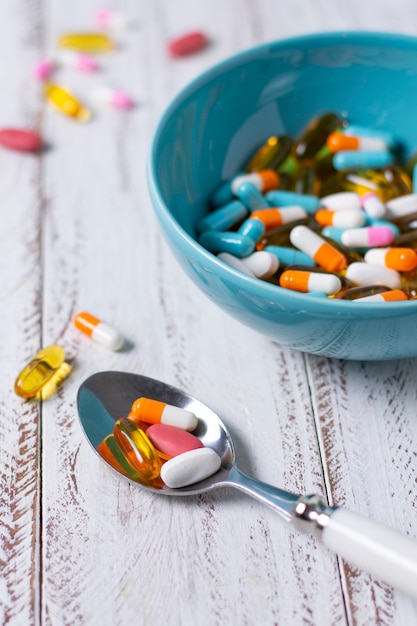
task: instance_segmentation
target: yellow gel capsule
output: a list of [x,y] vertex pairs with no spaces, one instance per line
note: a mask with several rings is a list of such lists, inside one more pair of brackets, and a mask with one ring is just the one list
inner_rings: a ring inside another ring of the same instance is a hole
[[52,396],[56,392],[59,385],[71,374],[72,370],[72,366],[65,361],[52,376],[43,386],[37,396],[43,400],[44,400]]
[[70,48],[82,52],[88,52],[92,53],[97,52],[104,52],[112,50],[115,48],[114,43],[110,37],[102,33],[69,33],[71,34],[64,35],[59,38],[58,43],[59,47],[64,48]]
[[115,422],[113,432],[116,441],[130,464],[137,472],[142,479],[147,482],[154,479],[159,476],[161,462],[156,450],[144,431],[136,426],[134,422],[127,418],[121,418]]
[[20,373],[16,379],[14,389],[16,394],[26,399],[35,398],[44,386],[64,363],[65,355],[64,349],[58,345],[51,345],[39,351],[26,367]]
[[262,145],[254,155],[248,165],[247,170],[252,172],[267,169],[276,169],[288,156],[291,150],[293,142],[290,136],[272,136]]
[[47,83],[45,86],[45,94],[51,104],[53,104],[60,112],[81,122],[85,122],[89,120],[91,116],[91,112],[67,90],[60,86],[55,84]]

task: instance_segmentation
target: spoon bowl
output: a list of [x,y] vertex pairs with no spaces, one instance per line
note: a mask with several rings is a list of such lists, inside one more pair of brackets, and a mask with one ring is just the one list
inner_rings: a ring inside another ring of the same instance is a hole
[[417,598],[417,543],[395,531],[337,506],[328,507],[321,496],[315,495],[298,495],[254,479],[241,472],[236,465],[233,442],[225,425],[213,411],[192,396],[172,386],[151,378],[131,373],[108,371],[94,374],[82,383],[78,391],[77,402],[79,417],[86,437],[100,459],[97,448],[104,438],[113,432],[114,422],[129,415],[133,402],[141,396],[192,411],[198,417],[198,426],[193,432],[205,446],[213,449],[221,458],[221,466],[217,472],[204,480],[186,487],[174,489],[159,483],[153,485],[137,483],[140,487],[159,494],[175,496],[196,495],[220,487],[234,487],[268,505],[284,520],[301,532],[313,533],[325,546],[357,566]]

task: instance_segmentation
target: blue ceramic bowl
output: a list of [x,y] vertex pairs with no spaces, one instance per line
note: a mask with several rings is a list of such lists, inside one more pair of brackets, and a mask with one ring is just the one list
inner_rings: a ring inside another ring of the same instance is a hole
[[262,45],[226,60],[198,77],[175,98],[162,117],[154,135],[148,162],[148,182],[153,205],[170,248],[184,270],[204,294],[237,320],[282,344],[308,353],[344,359],[367,360],[395,359],[417,355],[417,300],[397,303],[356,303],[297,293],[245,275],[221,262],[196,241],[195,225],[208,211],[208,199],[221,182],[228,179],[237,172],[265,139],[272,134],[297,136],[314,117],[328,111],[344,113],[350,122],[391,131],[403,144],[406,156],[417,149],[417,38],[385,33],[341,32],[298,37]]

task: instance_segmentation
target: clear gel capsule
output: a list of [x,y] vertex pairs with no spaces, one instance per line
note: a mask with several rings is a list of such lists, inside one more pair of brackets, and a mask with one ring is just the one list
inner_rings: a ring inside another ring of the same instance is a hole
[[144,431],[137,427],[134,422],[127,418],[121,418],[115,422],[113,430],[114,437],[120,448],[130,464],[144,481],[149,481],[158,477],[160,472],[161,462],[157,452]]
[[201,481],[217,472],[221,466],[221,458],[213,449],[204,447],[186,452],[167,461],[161,468],[161,477],[164,483],[170,488],[181,488]]
[[178,427],[188,431],[193,431],[196,427],[198,423],[196,415],[191,411],[178,407],[156,400],[144,397],[140,397],[133,402],[131,409],[131,414],[130,419],[139,420],[149,423],[160,423]]
[[94,341],[111,350],[116,351],[121,349],[124,343],[124,337],[120,332],[94,316],[87,312],[81,312],[76,314],[73,320],[75,327]]
[[65,379],[69,377],[72,371],[71,365],[65,362],[64,362],[51,377],[42,387],[37,396],[43,400],[45,400],[52,396],[57,391],[59,387]]
[[61,346],[53,344],[39,351],[26,367],[20,372],[16,379],[14,386],[15,393],[20,396],[27,399],[35,398],[44,386],[60,368],[63,364],[65,359],[65,351]]
[[135,469],[129,462],[127,458],[122,451],[112,432],[102,440],[96,449],[99,454],[106,462],[109,465],[114,469],[125,476],[137,482],[141,482],[141,477]]
[[91,117],[91,113],[74,95],[64,88],[56,84],[46,83],[45,86],[45,94],[49,102],[62,113],[75,119],[80,122],[87,122]]
[[108,35],[101,33],[72,33],[61,36],[58,40],[58,46],[61,48],[68,48],[82,52],[98,53],[113,50],[115,47],[114,43]]
[[391,289],[397,289],[401,288],[401,277],[399,273],[392,269],[371,264],[364,262],[354,262],[347,267],[345,275],[347,279],[352,281],[355,285],[365,287],[371,285],[381,284]]
[[298,158],[304,160],[313,158],[320,149],[325,145],[329,134],[344,125],[344,120],[338,115],[334,113],[327,113],[313,120],[307,127],[298,140],[295,145],[295,153]]
[[251,172],[266,169],[276,169],[283,163],[288,156],[290,154],[293,142],[291,137],[287,136],[272,136],[263,144],[253,156],[246,169]]
[[342,286],[341,280],[334,274],[319,273],[299,270],[290,269],[284,271],[281,275],[279,281],[279,285],[283,288],[305,293],[314,292],[322,292],[329,296],[337,293],[341,290]]
[[294,226],[290,234],[291,243],[297,248],[308,255],[319,265],[325,269],[332,272],[339,272],[346,268],[347,264],[345,256],[334,247],[323,239],[322,237],[304,225]]

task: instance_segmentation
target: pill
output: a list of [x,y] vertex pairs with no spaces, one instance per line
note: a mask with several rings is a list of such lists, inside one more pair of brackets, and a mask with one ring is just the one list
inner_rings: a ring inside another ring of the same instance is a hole
[[350,135],[340,132],[332,132],[327,139],[327,145],[331,152],[355,150],[374,151],[387,151],[388,147],[385,141],[379,137],[365,136],[358,136]]
[[214,231],[205,231],[199,236],[199,241],[206,249],[215,254],[222,252],[227,252],[239,258],[247,256],[253,252],[255,245],[253,239],[240,233],[231,231],[224,231],[220,232]]
[[380,284],[392,289],[399,289],[401,286],[401,276],[396,270],[371,264],[364,262],[353,262],[347,267],[345,275],[347,279],[359,286],[364,286]]
[[235,194],[232,190],[232,182],[236,177],[245,175],[241,172],[236,173],[234,178],[226,180],[220,184],[210,198],[210,203],[213,207],[218,208],[222,207],[226,204],[230,202],[235,198]]
[[261,193],[253,183],[249,182],[243,182],[237,187],[236,191],[236,195],[243,204],[251,211],[255,211],[259,209],[267,208],[269,206],[267,201],[263,194]]
[[69,33],[58,38],[58,46],[62,48],[68,48],[84,52],[89,52],[93,53],[110,51],[115,48],[114,42],[112,40],[107,34],[101,33]]
[[72,367],[68,362],[63,362],[61,366],[57,369],[49,379],[42,387],[37,395],[37,396],[43,400],[45,400],[52,396],[56,392],[58,388],[66,378],[68,378],[72,371]]
[[255,275],[249,267],[244,261],[244,259],[241,259],[231,254],[225,252],[221,252],[216,257],[228,265],[250,276],[254,277]]
[[196,427],[198,423],[198,419],[193,412],[183,408],[178,407],[156,400],[144,397],[140,397],[133,402],[131,409],[132,414],[131,419],[144,421],[153,424],[160,423],[177,427],[187,431],[193,431]]
[[237,190],[242,183],[250,183],[254,185],[257,190],[263,193],[278,187],[279,181],[279,176],[272,168],[234,177],[231,183],[231,189],[234,194],[237,195]]
[[303,265],[315,266],[316,265],[314,261],[310,256],[299,250],[297,250],[291,247],[272,245],[268,245],[263,250],[272,254],[277,257],[280,266],[286,266],[298,264]]
[[306,226],[300,225],[294,227],[290,234],[291,243],[297,248],[308,255],[320,266],[329,271],[339,272],[346,268],[347,264],[345,256],[333,246],[327,242],[319,235]]
[[91,314],[87,312],[78,312],[75,316],[73,320],[75,327],[94,341],[111,350],[116,351],[122,348],[124,341],[124,337],[120,332]]
[[245,205],[240,200],[234,200],[213,211],[198,222],[196,228],[199,233],[209,230],[222,231],[226,231],[240,222],[247,217],[249,211]]
[[62,50],[57,53],[56,57],[58,64],[62,67],[72,68],[82,72],[88,73],[97,71],[98,67],[98,64],[95,58],[89,54],[81,53],[71,50]]
[[251,219],[255,218],[261,221],[264,225],[267,231],[273,230],[283,225],[300,220],[304,219],[309,216],[307,212],[302,206],[289,206],[281,208],[270,208],[258,210],[251,213]]
[[180,57],[190,55],[206,48],[209,44],[209,40],[205,33],[198,31],[192,31],[170,41],[167,46],[168,52],[171,57]]
[[206,447],[192,450],[172,458],[162,465],[160,474],[163,481],[168,488],[179,488],[191,485],[199,482],[207,478],[217,472],[221,466],[221,458],[213,449]]
[[36,153],[42,149],[42,140],[40,136],[36,131],[24,130],[13,128],[4,128],[0,130],[0,145],[9,149],[18,151]]
[[95,86],[92,92],[93,99],[100,105],[106,105],[116,109],[126,110],[131,109],[134,105],[134,101],[131,96],[123,91],[109,87],[105,85]]
[[375,248],[367,251],[364,256],[365,262],[390,268],[400,272],[411,271],[417,267],[417,253],[412,248],[387,247],[389,248]]
[[385,130],[354,124],[349,123],[344,129],[344,134],[362,137],[368,137],[377,138],[384,143],[389,149],[393,149],[397,148],[398,144],[397,140],[391,132]]
[[15,381],[14,388],[15,393],[20,396],[27,399],[35,398],[42,388],[60,368],[64,362],[65,358],[65,351],[61,346],[54,344],[40,350],[18,375]]
[[350,247],[372,247],[389,245],[393,240],[395,236],[393,232],[389,227],[383,226],[370,226],[368,227],[347,229],[342,234],[341,238],[343,245]]
[[96,10],[94,17],[95,22],[98,27],[104,30],[113,31],[119,33],[127,31],[131,27],[131,22],[126,15],[120,12],[115,11],[104,8]]
[[343,210],[335,211],[328,209],[319,209],[314,216],[318,223],[323,227],[328,225],[332,225],[336,227],[348,228],[361,227],[365,222],[365,215],[363,211],[355,210]]
[[279,267],[279,262],[277,256],[265,250],[263,251],[257,251],[242,259],[242,264],[246,267],[257,277],[261,279],[268,278],[275,274]]
[[320,149],[325,145],[328,136],[332,132],[339,128],[344,126],[344,120],[337,114],[330,112],[313,119],[301,135],[295,145],[295,154],[300,159],[309,159],[315,156]]
[[417,211],[417,193],[412,193],[391,199],[386,202],[387,215],[389,219],[396,219],[407,215],[413,213]]
[[272,136],[259,148],[250,161],[247,167],[247,171],[256,171],[268,168],[275,169],[282,164],[289,155],[290,154],[293,142],[291,137],[286,135],[282,136]]
[[160,423],[151,425],[146,432],[149,439],[157,450],[170,457],[173,457],[193,449],[203,448],[204,444],[193,434],[175,426]]
[[144,431],[137,427],[135,423],[129,419],[125,418],[120,418],[115,422],[113,430],[114,437],[120,448],[130,464],[138,473],[141,478],[146,481],[151,480],[159,476],[161,464],[161,461],[153,445]]
[[309,214],[313,214],[320,206],[320,199],[316,196],[308,194],[303,194],[290,191],[277,189],[266,192],[265,196],[270,206],[273,207],[300,206]]
[[265,233],[265,226],[263,222],[257,219],[252,219],[254,218],[250,217],[244,221],[236,232],[244,237],[249,237],[253,242],[255,246]]
[[288,269],[281,274],[279,281],[279,285],[284,288],[306,293],[311,292],[322,292],[328,295],[332,295],[340,291],[342,287],[341,281],[336,275],[323,273]]
[[46,59],[42,59],[37,62],[33,70],[33,74],[36,79],[43,81],[49,79],[53,73],[55,69],[55,64],[52,60]]
[[371,217],[377,218],[381,218],[385,216],[386,210],[385,205],[375,192],[369,192],[361,196],[361,205],[364,211]]
[[45,95],[48,101],[59,111],[65,115],[75,119],[80,122],[87,122],[91,117],[91,111],[69,91],[65,87],[47,82],[45,85]]
[[96,449],[99,454],[112,468],[133,480],[140,482],[141,477],[135,469],[129,462],[127,457],[123,453],[112,432],[102,440]]
[[343,191],[341,192],[337,192],[333,194],[330,194],[320,198],[320,204],[324,207],[333,210],[361,210],[361,199],[359,194],[355,192]]
[[392,289],[394,290],[385,291],[381,293],[357,298],[356,297],[355,302],[387,302],[408,300],[408,298],[404,291],[397,289]]
[[388,151],[366,151],[340,151],[335,154],[332,160],[333,167],[337,170],[356,169],[364,169],[368,168],[377,169],[388,165],[394,162],[394,157],[392,153]]

